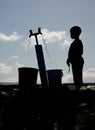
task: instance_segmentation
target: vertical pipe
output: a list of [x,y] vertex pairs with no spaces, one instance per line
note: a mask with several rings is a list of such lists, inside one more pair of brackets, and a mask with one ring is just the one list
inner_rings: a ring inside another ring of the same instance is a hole
[[48,82],[47,78],[46,69],[45,65],[43,52],[42,47],[42,45],[35,45],[35,47],[37,59],[39,70],[41,81],[43,87],[48,87]]

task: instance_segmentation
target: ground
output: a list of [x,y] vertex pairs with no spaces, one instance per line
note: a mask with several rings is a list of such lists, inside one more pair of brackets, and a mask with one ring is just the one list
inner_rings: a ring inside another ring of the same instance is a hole
[[33,129],[34,130],[52,130],[56,128],[56,130],[69,130],[67,129],[74,130],[91,130],[95,129],[95,93],[94,86],[89,85],[85,87],[82,87],[80,91],[76,91],[72,85],[71,86],[67,84],[58,87],[42,88],[39,86],[33,86],[27,89],[26,90],[27,87],[25,85],[23,90],[20,85],[7,85],[5,86],[1,85],[0,90],[0,130],[10,129],[15,130],[21,129],[24,130],[24,129],[29,130]]

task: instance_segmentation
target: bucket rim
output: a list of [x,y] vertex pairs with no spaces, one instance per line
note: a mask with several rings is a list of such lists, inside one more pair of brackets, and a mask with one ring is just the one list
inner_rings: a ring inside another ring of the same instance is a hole
[[60,73],[62,78],[63,74],[64,76],[63,69],[50,69],[52,70],[47,70],[47,74],[49,74],[53,72],[57,72],[55,71],[59,72],[58,71],[62,73]]
[[33,69],[38,70],[38,68],[30,67],[19,67],[18,70],[25,69]]
[[63,69],[49,69],[51,70],[46,70],[49,71],[63,71]]

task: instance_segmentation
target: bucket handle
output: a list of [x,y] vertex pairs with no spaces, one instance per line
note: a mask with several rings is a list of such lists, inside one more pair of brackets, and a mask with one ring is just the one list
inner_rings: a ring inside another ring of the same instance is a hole
[[61,72],[61,78],[63,76],[63,72]]

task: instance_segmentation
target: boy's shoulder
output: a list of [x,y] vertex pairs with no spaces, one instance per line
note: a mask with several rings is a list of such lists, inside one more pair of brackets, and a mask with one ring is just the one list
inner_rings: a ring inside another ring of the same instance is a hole
[[73,40],[75,41],[71,44],[76,43],[82,44],[82,41],[79,39],[75,40]]
[[79,38],[79,40],[75,40],[71,43],[71,47],[82,46],[83,46],[82,42]]

